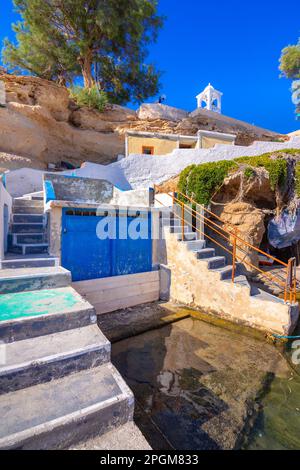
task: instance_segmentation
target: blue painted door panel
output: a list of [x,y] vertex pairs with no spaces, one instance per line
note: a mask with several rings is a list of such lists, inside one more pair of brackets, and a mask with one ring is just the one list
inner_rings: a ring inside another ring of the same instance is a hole
[[[62,220],[62,266],[71,271],[73,281],[87,280],[136,273],[147,272],[152,270],[152,250],[151,227],[151,217],[150,213],[145,215],[143,219],[139,219],[141,222],[141,232],[142,238],[132,239],[129,235],[128,228],[135,218],[129,216],[124,231],[124,219],[122,219],[122,233],[120,236],[120,218],[117,216],[115,220],[116,226],[116,238],[112,239],[107,238],[103,240],[97,237],[97,226],[104,216],[76,215],[68,215],[68,210],[64,209]],[[123,239],[125,234],[128,239]]]
[[71,216],[63,214],[62,237],[62,266],[71,271],[73,281],[86,280],[106,277],[110,277],[112,274],[110,258],[111,244],[111,240],[99,240],[96,235],[96,229],[101,217],[91,216]]

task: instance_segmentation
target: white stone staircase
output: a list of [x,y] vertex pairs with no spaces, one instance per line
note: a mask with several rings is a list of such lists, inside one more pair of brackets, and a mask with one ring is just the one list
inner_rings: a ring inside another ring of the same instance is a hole
[[32,193],[13,200],[12,214],[8,238],[9,239],[8,248],[8,252],[2,262],[2,269],[28,268],[43,267],[50,267],[58,265],[58,259],[48,255],[47,217],[44,213],[43,193]]
[[0,438],[0,449],[64,449],[94,436],[98,436],[133,420],[134,399],[131,392],[120,375],[110,362],[111,345],[97,326],[95,309],[70,286],[71,274],[60,266],[46,268],[30,268],[0,271],[0,359],[0,413],[1,417]]
[[297,304],[288,304],[282,299],[268,293],[263,290],[251,285],[243,271],[241,263],[236,263],[233,283],[232,278],[233,266],[227,262],[226,256],[216,256],[216,251],[214,247],[208,246],[206,240],[199,240],[197,234],[187,225],[183,227],[180,218],[170,209],[162,209],[161,214],[161,221],[162,233],[164,234],[167,264],[161,266],[161,295],[163,299],[168,299],[195,307],[204,309],[216,315],[244,325],[254,327],[258,329],[283,335],[291,333],[296,325],[299,314],[299,308]]

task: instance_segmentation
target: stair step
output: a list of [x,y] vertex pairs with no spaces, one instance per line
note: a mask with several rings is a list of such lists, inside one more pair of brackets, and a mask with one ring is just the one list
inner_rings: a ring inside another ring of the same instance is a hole
[[14,253],[19,253],[24,255],[35,254],[47,253],[48,249],[48,243],[42,243],[38,244],[24,244],[14,245],[9,248],[9,252]]
[[[219,272],[221,281],[222,280],[226,280],[231,278],[232,276],[232,269],[233,269],[232,265],[226,265],[225,267],[218,269],[216,269],[216,272]],[[242,264],[238,263],[236,265],[236,271],[235,276],[239,276],[240,275],[241,265]]]
[[209,258],[206,260],[205,261],[207,262],[208,268],[209,269],[211,270],[220,268],[224,267],[226,262],[226,258],[223,256],[214,256],[216,257]]
[[13,202],[13,207],[29,207],[27,206],[37,207],[39,208],[44,207],[44,204],[42,200],[35,200],[29,199],[15,198]]
[[[198,240],[197,239],[197,233],[193,232],[186,232],[184,235],[184,241]],[[180,241],[182,241],[182,233],[178,233],[177,235],[176,233],[176,238]]]
[[[237,285],[241,287],[245,287],[248,289],[249,293],[250,296],[251,294],[251,286],[247,279],[247,277],[243,275],[239,275],[237,274],[234,279],[234,285]],[[224,282],[229,283],[233,282],[232,281],[231,279],[225,279]]]
[[165,217],[161,219],[161,225],[164,226],[177,227],[182,225],[181,222],[182,221],[178,218],[175,218]]
[[40,257],[33,257],[29,255],[25,256],[19,257],[2,260],[1,265],[2,269],[14,269],[31,268],[40,267],[38,268],[58,266],[59,262],[58,258],[48,256]]
[[39,207],[29,205],[19,206],[13,205],[12,211],[13,213],[24,214],[36,214],[40,215],[44,214],[44,207]]
[[44,289],[51,289],[59,287],[66,287],[71,284],[71,272],[59,266],[57,267],[33,268],[26,268],[17,270],[15,269],[4,269],[0,270],[0,294],[4,294],[29,291]]
[[60,379],[2,395],[0,399],[0,412],[2,423],[0,431],[0,449],[62,449],[89,437],[102,434],[131,420],[133,416],[134,399],[131,392],[115,368],[109,363],[98,367],[72,374]]
[[205,259],[215,257],[215,249],[211,248],[206,248],[199,250],[195,252],[197,259]]
[[[180,225],[176,226],[170,226],[169,228],[169,232],[175,234],[173,233],[180,234],[182,233],[182,226],[178,226]],[[190,231],[190,227],[186,226],[184,226],[184,230],[185,232],[189,232]]]
[[6,342],[16,341],[54,333],[88,325],[96,322],[97,320],[94,308],[85,300],[71,287],[60,288],[4,294],[0,296],[0,340]]
[[44,218],[44,216],[43,215],[35,214],[20,214],[14,213],[13,216],[13,223],[24,223],[28,224],[35,223],[43,224]]
[[44,191],[39,191],[37,192],[29,193],[22,196],[22,199],[31,200],[44,200]]
[[0,394],[7,393],[63,377],[72,373],[99,366],[110,361],[110,343],[102,333],[97,325],[90,325],[84,327],[29,339],[10,343],[5,346],[5,365],[0,366]]
[[197,251],[202,249],[206,247],[206,241],[204,240],[196,240],[192,241],[187,241],[186,243],[188,250],[193,251]]
[[11,232],[12,234],[21,233],[44,233],[45,228],[43,224],[38,224],[40,223],[35,224],[19,223],[13,223],[11,226]]
[[37,244],[45,242],[44,237],[45,239],[45,234],[43,233],[27,233],[29,234],[13,235],[13,243],[14,245],[23,244]]

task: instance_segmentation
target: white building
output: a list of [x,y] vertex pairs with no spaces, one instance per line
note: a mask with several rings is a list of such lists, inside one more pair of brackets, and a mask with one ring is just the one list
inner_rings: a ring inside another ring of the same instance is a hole
[[223,93],[217,90],[209,83],[209,85],[196,97],[197,101],[198,108],[205,109],[209,110],[214,112],[221,113],[221,100]]

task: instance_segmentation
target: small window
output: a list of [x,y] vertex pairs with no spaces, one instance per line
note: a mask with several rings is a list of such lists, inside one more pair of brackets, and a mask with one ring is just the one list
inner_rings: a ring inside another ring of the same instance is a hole
[[145,155],[154,155],[154,147],[147,146],[143,146],[142,149],[142,153]]
[[182,149],[190,149],[194,148],[193,145],[189,144],[179,144],[179,148]]

